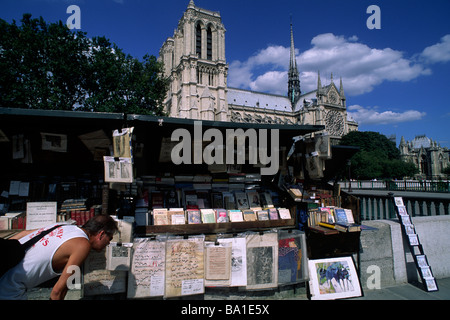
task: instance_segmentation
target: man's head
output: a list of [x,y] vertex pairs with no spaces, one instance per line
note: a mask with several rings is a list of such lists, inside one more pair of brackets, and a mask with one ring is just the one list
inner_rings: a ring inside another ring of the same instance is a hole
[[114,233],[118,231],[117,223],[113,218],[108,215],[99,214],[95,216],[89,220],[83,225],[83,229],[88,232],[92,249],[99,251],[105,248],[109,244],[113,237]]

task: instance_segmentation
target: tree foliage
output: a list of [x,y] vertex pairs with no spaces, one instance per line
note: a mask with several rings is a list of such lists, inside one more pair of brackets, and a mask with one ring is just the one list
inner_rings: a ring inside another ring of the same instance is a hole
[[344,145],[360,147],[360,151],[355,154],[351,160],[351,177],[357,179],[372,179],[395,178],[400,179],[406,177],[410,177],[419,172],[414,164],[405,162],[400,159],[400,152],[397,148],[394,142],[389,140],[386,136],[376,132],[367,132],[353,131],[342,137],[340,144]]
[[12,24],[0,19],[0,98],[0,107],[64,110],[77,110],[103,112],[119,112],[160,115],[164,114],[162,103],[167,91],[167,81],[161,78],[162,66],[154,56],[146,55],[141,61],[126,54],[114,44],[104,37],[89,38],[82,31],[72,32],[61,22],[47,24],[42,18],[32,19],[30,14],[24,14],[19,27],[14,20]]

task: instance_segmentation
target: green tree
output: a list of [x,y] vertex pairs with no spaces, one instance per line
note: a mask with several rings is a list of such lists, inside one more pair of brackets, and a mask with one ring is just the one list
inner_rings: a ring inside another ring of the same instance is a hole
[[352,178],[363,179],[397,178],[398,179],[409,176],[413,176],[418,171],[414,164],[403,162],[400,158],[400,152],[397,148],[394,142],[389,140],[386,136],[376,132],[369,132],[353,131],[342,137],[340,145],[357,146],[361,149],[351,158],[351,174]]
[[164,115],[162,103],[167,91],[167,81],[161,78],[162,66],[154,56],[146,55],[142,61],[125,54],[121,49],[104,37],[87,38],[86,34],[80,31],[72,32],[61,22],[48,24],[41,18],[32,20],[30,14],[24,14],[19,27],[14,21],[10,24],[0,18],[0,67],[3,71],[0,75],[0,105],[4,107],[45,109],[119,112]]

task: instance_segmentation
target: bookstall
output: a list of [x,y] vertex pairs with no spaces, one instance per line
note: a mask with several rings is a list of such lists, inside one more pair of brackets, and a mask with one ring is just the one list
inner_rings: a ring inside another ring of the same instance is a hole
[[[84,266],[84,296],[121,293],[128,298],[174,298],[205,293],[205,289],[234,288],[241,290],[266,290],[285,285],[303,283],[309,279],[307,260],[356,253],[359,247],[359,232],[354,230],[359,222],[359,208],[355,200],[323,182],[345,162],[352,152],[330,144],[326,136],[316,134],[323,126],[311,126],[217,122],[136,115],[12,109],[0,108],[1,125],[0,144],[4,152],[0,162],[2,166],[0,207],[2,234],[7,236],[16,230],[30,227],[33,204],[48,205],[48,222],[59,221],[81,225],[93,215],[103,213],[114,215],[119,223],[120,231],[105,252],[90,255]],[[348,224],[344,227],[339,219],[345,216]],[[350,214],[338,211],[350,208]]]

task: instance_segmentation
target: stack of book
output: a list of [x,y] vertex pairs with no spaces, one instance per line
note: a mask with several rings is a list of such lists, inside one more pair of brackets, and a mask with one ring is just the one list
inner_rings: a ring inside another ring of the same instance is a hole
[[321,207],[314,209],[310,209],[308,213],[308,227],[312,230],[326,234],[332,234],[340,232],[356,232],[361,230],[360,224],[356,224],[353,215],[352,210],[338,207],[329,207]]

